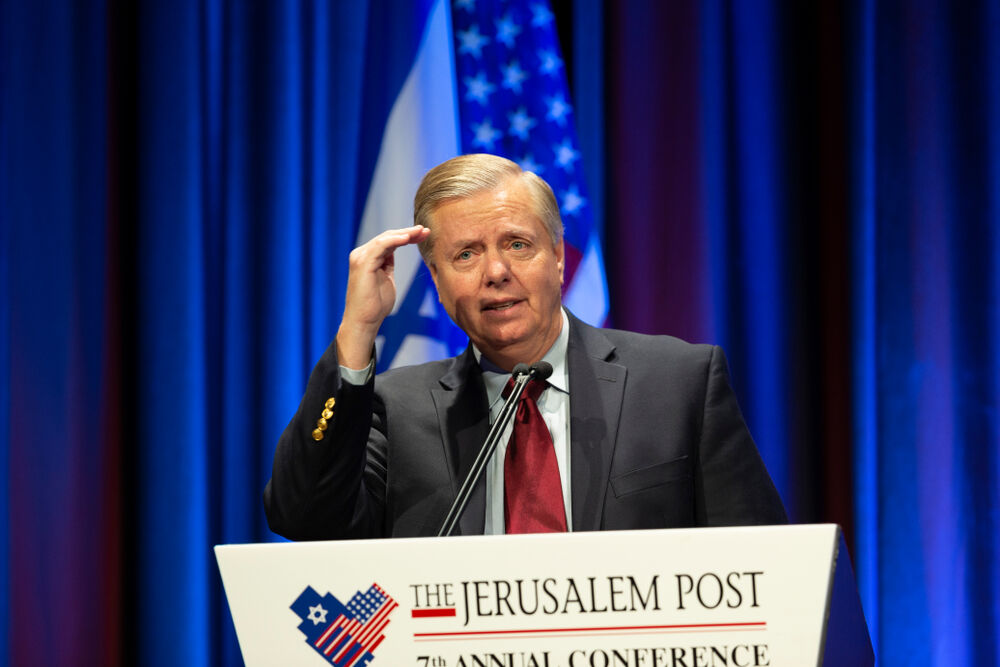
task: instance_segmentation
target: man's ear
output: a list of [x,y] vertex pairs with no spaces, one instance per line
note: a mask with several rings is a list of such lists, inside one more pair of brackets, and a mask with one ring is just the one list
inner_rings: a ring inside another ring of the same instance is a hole
[[564,269],[565,265],[564,258],[564,244],[561,239],[554,249],[557,260],[557,265],[560,275],[560,284],[564,284]]
[[438,301],[441,301],[440,297],[440,293],[438,289],[438,273],[436,263],[432,262],[427,262],[426,264],[432,278],[432,280],[435,286],[435,291],[438,295]]

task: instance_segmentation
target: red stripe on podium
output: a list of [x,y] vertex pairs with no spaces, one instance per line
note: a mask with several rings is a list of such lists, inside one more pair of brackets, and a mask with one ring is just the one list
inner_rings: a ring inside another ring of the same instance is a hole
[[539,628],[523,629],[481,630],[427,633],[414,633],[414,639],[435,638],[439,639],[460,637],[468,639],[518,635],[524,636],[539,635],[555,636],[582,633],[627,633],[631,634],[672,632],[685,631],[689,632],[753,630],[767,630],[767,622],[737,622],[730,623],[681,624],[665,625],[586,627]]
[[443,617],[453,617],[457,615],[456,608],[436,608],[434,609],[415,609],[411,611],[411,617],[416,618]]

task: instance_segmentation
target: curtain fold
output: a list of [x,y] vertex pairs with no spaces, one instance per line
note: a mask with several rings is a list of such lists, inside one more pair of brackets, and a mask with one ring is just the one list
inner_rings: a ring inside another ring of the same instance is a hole
[[862,597],[882,664],[992,664],[997,656],[998,450],[998,221],[998,10],[994,3],[860,1],[802,7],[766,2],[655,6],[617,5],[609,11],[608,248],[614,319],[618,326],[719,342],[728,350],[744,412],[793,518],[802,521],[835,521],[845,526],[857,566]]
[[204,2],[146,3],[140,14],[139,238],[138,337],[138,480],[138,594],[133,601],[144,665],[239,664],[239,656],[211,547],[215,544],[276,540],[267,528],[260,500],[277,438],[295,410],[310,369],[334,335],[346,283],[345,257],[353,243],[356,151],[363,63],[360,53],[368,11],[365,4]]
[[[1,554],[0,559],[0,661],[12,664],[71,664],[82,656],[101,664],[115,664],[120,656],[121,526],[119,384],[122,369],[112,346],[119,338],[117,290],[109,283],[117,268],[109,216],[107,163],[106,34],[104,3],[45,2],[41,3],[0,3],[0,228],[0,327],[0,455]],[[49,638],[55,621],[59,623],[59,642]]]
[[997,421],[1000,331],[997,327],[998,290],[997,144],[1000,116],[996,112],[998,14],[993,2],[950,4],[928,0],[915,3],[860,3],[855,28],[864,47],[856,62],[855,76],[859,79],[854,131],[856,194],[853,207],[858,284],[855,290],[856,340],[855,356],[858,471],[859,546],[866,607],[884,664],[991,664],[998,660],[998,586],[1000,425]]
[[[624,4],[609,9],[608,193],[609,211],[606,227],[614,324],[625,328],[723,345],[729,357],[736,389],[761,453],[794,520],[809,521],[824,515],[845,525],[851,522],[849,504],[840,500],[847,492],[829,492],[849,482],[849,444],[845,436],[827,446],[825,423],[848,423],[846,377],[838,379],[824,369],[827,358],[848,366],[847,346],[843,339],[814,344],[830,321],[847,322],[846,287],[834,286],[829,304],[817,301],[824,266],[845,264],[845,257],[831,254],[817,239],[844,237],[845,220],[821,217],[829,196],[804,192],[817,189],[816,162],[839,157],[814,145],[813,128],[797,119],[821,112],[812,80],[816,72],[795,61],[820,61],[815,40],[797,36],[802,18],[773,2],[728,3],[704,2],[643,8]],[[837,475],[823,475],[821,449],[830,453]],[[834,101],[842,83],[832,81]]]

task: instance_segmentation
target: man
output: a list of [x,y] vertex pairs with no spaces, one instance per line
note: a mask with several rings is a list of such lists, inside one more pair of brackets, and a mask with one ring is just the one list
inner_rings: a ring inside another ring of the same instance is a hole
[[[451,159],[427,173],[415,197],[414,227],[384,232],[352,252],[344,314],[336,338],[315,367],[298,411],[280,438],[264,500],[271,530],[295,540],[435,535],[501,406],[504,386],[515,364],[548,361],[555,370],[531,404],[545,424],[537,438],[518,435],[497,451],[458,525],[462,534],[532,531],[532,512],[543,511],[558,531],[784,523],[785,511],[742,418],[720,348],[670,338],[592,328],[561,308],[564,255],[558,205],[547,183],[509,160],[489,155],[469,155]],[[456,358],[392,370],[373,378],[375,337],[394,304],[393,251],[417,242],[447,313],[470,337],[470,347]],[[519,470],[515,461],[531,447],[544,461]],[[529,495],[543,485],[547,500]]]

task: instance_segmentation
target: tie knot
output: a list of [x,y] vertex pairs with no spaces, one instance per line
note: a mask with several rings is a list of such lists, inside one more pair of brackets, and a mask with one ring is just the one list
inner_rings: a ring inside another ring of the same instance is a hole
[[[526,386],[522,398],[528,398],[537,403],[538,399],[543,391],[547,388],[548,384],[546,381],[540,381],[533,378]],[[505,399],[509,396],[514,386],[514,379],[512,376],[508,381],[502,393],[502,397]]]

